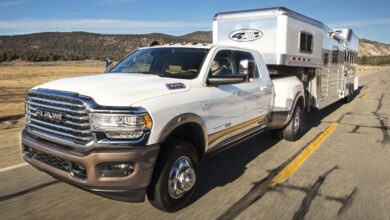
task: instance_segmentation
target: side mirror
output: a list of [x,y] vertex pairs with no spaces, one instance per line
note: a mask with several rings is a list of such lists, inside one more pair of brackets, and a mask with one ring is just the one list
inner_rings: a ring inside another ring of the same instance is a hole
[[241,83],[245,81],[246,77],[245,75],[231,74],[226,74],[222,76],[224,77],[212,77],[208,78],[207,83],[208,81],[208,85],[216,86],[221,85],[232,84]]
[[106,71],[105,69],[104,73],[108,73],[111,69],[113,66],[113,62],[112,58],[106,58]]
[[239,64],[239,71],[240,75],[244,75],[245,76],[247,81],[253,81],[255,76],[255,62],[253,60],[243,59],[245,60],[241,60]]
[[242,75],[248,75],[249,71],[249,60],[245,59],[244,60],[240,60],[239,67],[239,74]]

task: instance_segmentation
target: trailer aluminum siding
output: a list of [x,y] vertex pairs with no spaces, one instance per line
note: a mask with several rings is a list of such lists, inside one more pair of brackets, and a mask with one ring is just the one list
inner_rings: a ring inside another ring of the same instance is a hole
[[[267,65],[283,65],[289,67],[294,67],[315,68],[315,77],[309,84],[309,88],[310,96],[312,101],[311,106],[321,109],[344,97],[347,81],[344,76],[344,38],[332,30],[321,22],[282,7],[276,8],[261,9],[242,11],[218,13],[215,15],[213,25],[213,43],[220,44],[234,45],[259,50],[263,56]],[[302,33],[312,35],[312,47],[310,52],[301,50],[300,45]],[[237,33],[244,37],[240,39],[236,38]]]

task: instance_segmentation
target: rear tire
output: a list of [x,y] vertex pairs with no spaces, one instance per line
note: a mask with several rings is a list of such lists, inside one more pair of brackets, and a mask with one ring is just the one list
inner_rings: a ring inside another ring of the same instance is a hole
[[298,105],[296,105],[290,121],[289,123],[282,131],[283,136],[285,140],[291,141],[295,141],[299,139],[301,134],[302,121],[303,113],[300,106]]
[[199,159],[197,151],[191,143],[176,140],[169,143],[161,152],[155,167],[155,171],[151,183],[148,188],[147,193],[148,198],[151,204],[158,209],[169,212],[175,212],[185,207],[191,198],[196,185],[199,172]]

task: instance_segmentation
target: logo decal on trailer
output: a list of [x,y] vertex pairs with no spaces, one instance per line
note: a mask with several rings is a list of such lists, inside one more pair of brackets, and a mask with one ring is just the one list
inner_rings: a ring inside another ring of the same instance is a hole
[[243,42],[254,41],[260,39],[263,35],[263,34],[260,30],[252,29],[242,29],[230,33],[229,36],[230,39],[236,41]]

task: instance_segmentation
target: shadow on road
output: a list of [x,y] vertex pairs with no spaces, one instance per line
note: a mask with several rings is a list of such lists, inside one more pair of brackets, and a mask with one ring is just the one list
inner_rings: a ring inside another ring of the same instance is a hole
[[[280,141],[272,139],[268,132],[264,132],[246,141],[203,160],[200,169],[200,175],[198,184],[191,203],[192,203],[199,199],[213,189],[217,187],[223,186],[239,178],[245,172],[247,164]],[[328,106],[321,110],[313,110],[309,113],[305,113],[304,122],[302,129],[302,136],[309,132],[313,128],[319,126],[324,118],[337,110],[346,103],[342,100]],[[356,99],[362,88],[361,86],[355,93],[355,97]]]

